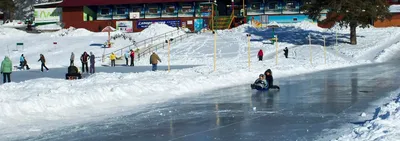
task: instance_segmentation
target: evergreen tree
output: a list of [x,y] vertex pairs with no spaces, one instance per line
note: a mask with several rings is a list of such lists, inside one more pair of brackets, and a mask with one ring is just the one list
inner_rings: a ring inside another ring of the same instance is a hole
[[363,28],[367,27],[375,21],[389,19],[392,17],[389,11],[389,3],[385,0],[314,0],[309,4],[303,5],[302,9],[311,19],[316,20],[320,19],[321,15],[321,11],[325,10],[329,10],[327,17],[323,22],[338,22],[341,27],[350,27],[350,41],[353,45],[357,44],[356,32],[356,28],[359,26]]
[[11,19],[11,15],[15,10],[15,5],[13,1],[14,0],[0,0],[0,8],[3,12],[5,17],[5,19]]

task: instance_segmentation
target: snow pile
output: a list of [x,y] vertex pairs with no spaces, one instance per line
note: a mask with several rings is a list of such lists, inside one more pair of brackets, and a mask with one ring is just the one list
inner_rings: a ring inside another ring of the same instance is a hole
[[61,30],[62,29],[61,26],[60,26],[57,24],[49,24],[45,25],[42,25],[36,26],[36,29],[39,30]]
[[393,59],[399,59],[400,57],[398,55],[400,52],[400,41],[387,48],[382,51],[375,59],[375,61],[380,62],[384,62],[389,61]]
[[186,33],[183,31],[178,30],[180,31],[178,31],[176,27],[172,27],[165,24],[154,23],[152,24],[145,29],[141,32],[140,32],[138,36],[142,36],[148,38],[163,34],[168,32],[177,31],[177,33],[182,34]]
[[23,36],[30,35],[24,31],[22,31],[17,29],[11,28],[6,28],[0,27],[0,37],[8,37],[19,36]]
[[86,30],[88,29],[79,28],[77,29],[73,27],[71,27],[67,29],[63,29],[51,34],[52,37],[62,37],[64,36],[71,37],[88,36],[94,35],[93,34],[93,32]]
[[[347,135],[343,135],[335,140],[342,141],[370,141],[374,140],[391,141],[396,141],[400,140],[399,136],[400,132],[399,128],[400,126],[399,119],[400,121],[400,94],[396,100],[390,102],[379,108],[372,120],[368,121],[361,126],[355,127],[351,133]],[[398,95],[400,92],[400,90],[396,91],[391,94],[393,95]]]
[[4,27],[15,28],[26,28],[27,25],[22,21],[16,20],[12,21],[14,22],[7,22],[1,25],[0,27]]
[[302,21],[302,22],[290,24],[282,24],[279,26],[286,27],[294,27],[304,30],[317,31],[321,32],[327,29],[322,28],[317,25],[317,23],[313,23],[305,21]]

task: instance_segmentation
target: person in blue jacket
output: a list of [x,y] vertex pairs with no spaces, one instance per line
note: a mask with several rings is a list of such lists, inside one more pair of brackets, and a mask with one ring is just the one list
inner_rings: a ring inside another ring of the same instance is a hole
[[27,61],[25,57],[24,58],[24,54],[22,54],[20,58],[20,65],[21,69],[25,69],[24,68],[26,65],[26,69],[29,70],[30,69],[27,63]]
[[130,52],[128,50],[124,55],[126,62],[126,66],[129,66],[129,62]]

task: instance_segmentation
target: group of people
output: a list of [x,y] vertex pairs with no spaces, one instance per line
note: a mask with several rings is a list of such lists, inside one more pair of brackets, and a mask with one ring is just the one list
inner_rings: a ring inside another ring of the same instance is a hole
[[[80,59],[82,66],[82,73],[88,73],[92,74],[95,73],[95,55],[91,52],[90,51],[90,56],[86,51],[81,55]],[[78,68],[74,65],[75,57],[75,55],[72,51],[70,59],[70,66],[68,67],[68,71],[66,75],[66,79],[76,78],[81,79],[82,77],[81,73],[80,73]],[[90,67],[88,67],[88,62],[90,62]]]
[[[124,55],[126,62],[126,66],[133,66],[134,66],[134,63],[135,51],[131,50],[129,51],[127,51]],[[131,61],[130,65],[129,64],[129,59],[130,57],[130,63]]]
[[[12,62],[8,56],[6,56],[2,62],[1,65],[1,73],[3,76],[3,83],[7,83],[11,82],[11,75],[13,68]],[[27,61],[23,53],[20,57],[20,63],[19,65],[20,69],[25,69],[25,67],[28,71],[30,68],[27,63]],[[45,64],[46,62],[46,60],[43,54],[40,54],[40,58],[39,58],[38,62],[41,62],[41,70],[43,73],[43,69],[44,67],[47,71],[49,70]]]
[[[264,57],[263,51],[264,50],[260,49],[257,55],[259,60],[259,61],[263,61],[263,55]],[[284,51],[283,49],[285,58],[288,58],[288,53],[289,51],[287,47],[285,47]]]
[[260,74],[258,79],[254,82],[254,85],[258,86],[260,90],[261,89],[278,89],[279,91],[280,87],[276,85],[273,85],[273,80],[272,71],[269,69],[268,69],[263,73],[265,74]]

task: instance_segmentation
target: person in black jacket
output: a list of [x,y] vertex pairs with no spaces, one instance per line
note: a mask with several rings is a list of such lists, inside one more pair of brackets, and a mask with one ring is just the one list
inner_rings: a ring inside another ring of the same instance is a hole
[[279,91],[280,87],[279,86],[273,85],[273,79],[272,72],[269,68],[268,70],[266,70],[264,74],[265,74],[265,78],[268,84],[270,90],[271,89],[278,89]]
[[283,49],[285,58],[288,58],[288,51],[289,51],[287,47],[285,47],[284,51]]

